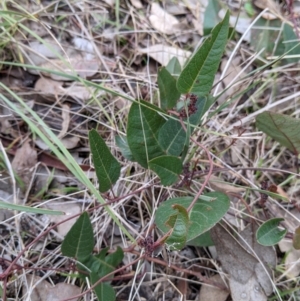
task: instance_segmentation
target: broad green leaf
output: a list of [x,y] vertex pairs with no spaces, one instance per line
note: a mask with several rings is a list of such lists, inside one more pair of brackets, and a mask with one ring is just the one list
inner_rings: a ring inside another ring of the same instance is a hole
[[[160,129],[158,137],[159,143],[163,150],[169,155],[178,156],[182,154],[185,144],[189,145],[189,136],[183,128],[179,120],[173,119],[170,118]],[[188,118],[187,123],[193,126],[199,126],[200,122],[203,115],[206,102],[206,98],[200,97],[196,104],[197,109],[196,113],[192,115]],[[191,132],[194,131],[192,127]]]
[[[189,213],[190,217],[190,222],[187,237],[187,242],[207,231],[213,227],[225,214],[228,210],[230,205],[230,201],[227,195],[219,192],[210,192],[203,195],[214,198],[212,201],[204,201],[199,198],[195,205]],[[192,203],[193,197],[180,197],[176,198],[170,199],[160,205],[156,211],[155,222],[157,226],[163,233],[167,233],[170,228],[166,224],[166,223],[171,215],[174,215],[174,211],[171,205],[178,204],[186,208]]]
[[167,247],[170,251],[175,250],[180,250],[185,246],[187,238],[187,233],[189,225],[189,216],[187,210],[186,212],[186,208],[178,204],[174,204],[173,206],[172,204],[172,209],[177,211],[176,213],[170,216],[166,223],[167,226],[172,229],[170,236],[166,239],[165,244],[166,242]]
[[193,93],[198,96],[202,96],[208,94],[212,87],[214,79],[216,73],[227,42],[229,27],[229,12],[227,12],[222,22],[221,22],[213,29],[210,37],[206,39],[202,46],[200,48],[192,57],[184,68],[179,77],[177,83],[178,90],[182,93]]
[[121,167],[119,162],[115,159],[106,145],[105,142],[97,132],[97,131],[93,129],[89,133],[89,141],[93,159],[96,173],[99,183],[99,188],[100,192],[104,192],[110,189],[113,184],[117,181],[120,175],[120,171]]
[[278,227],[280,223],[280,222],[284,220],[283,218],[274,218],[267,221],[261,225],[258,229],[256,233],[256,238],[259,244],[266,246],[271,246],[276,244],[284,237],[287,232],[287,229],[281,230]]
[[286,23],[285,22],[283,29],[283,38],[285,49],[285,53],[287,53],[287,55],[294,55],[298,57],[290,58],[286,58],[287,63],[297,63],[299,60],[300,47],[298,38],[294,31],[294,30],[291,26]]
[[214,245],[214,241],[213,243],[210,233],[210,231],[208,231],[204,233],[191,240],[187,242],[187,245],[191,246],[204,247],[212,246]]
[[78,219],[67,234],[62,244],[61,249],[63,256],[73,257],[79,260],[79,261],[84,258],[90,255],[93,250],[94,244],[93,230],[92,227],[89,216],[85,211]]
[[[94,289],[95,294],[97,295],[98,301],[115,301],[116,299],[116,295],[114,290],[112,286],[109,284],[105,282],[101,282],[101,283],[97,285]],[[90,276],[92,284],[94,284],[102,277],[99,277],[96,273],[92,272]]]
[[171,185],[178,180],[178,176],[182,171],[182,165],[181,161],[178,157],[172,156],[162,156],[151,160],[149,163],[149,168],[155,172],[159,177],[161,181],[162,185],[167,186]]
[[271,111],[267,111],[260,114],[256,117],[256,124],[259,129],[290,150],[295,154],[298,154],[300,151],[300,120],[289,116],[277,113],[269,112]]
[[159,108],[148,103],[143,101],[138,102],[140,103],[133,103],[131,106],[128,117],[127,132],[127,139],[129,147],[134,158],[139,164],[145,168],[148,168],[148,162],[153,159],[160,156],[165,155],[165,153],[160,146],[158,142],[158,133],[160,129],[166,120],[159,114],[158,115]]
[[169,62],[167,66],[166,65],[166,70],[173,76],[176,78],[178,77],[181,72],[181,66],[179,60],[178,61],[177,57],[173,57]]
[[182,126],[179,120],[173,119],[170,118],[161,128],[159,132],[158,139],[160,146],[165,150],[168,155],[178,156],[182,153],[184,146],[186,138],[186,133],[182,127]]
[[127,159],[131,161],[134,161],[134,157],[133,157],[129,147],[128,145],[127,138],[123,136],[124,137],[118,136],[115,137],[116,144],[119,148],[123,156]]
[[296,228],[293,238],[293,247],[297,250],[299,250],[300,248],[300,226]]
[[167,67],[162,67],[158,72],[158,80],[157,78],[160,95],[160,101],[161,107],[163,110],[167,110],[173,108],[176,104],[177,100],[179,99],[181,94],[177,89],[176,83],[176,79],[172,76],[166,68]]
[[211,0],[209,1],[204,14],[204,18],[203,27],[204,35],[208,35],[215,26],[219,23],[220,19],[218,15],[219,11],[221,10],[221,6],[220,5],[219,0]]
[[113,266],[116,267],[122,262],[124,255],[123,249],[122,248],[118,246],[115,252],[111,253],[108,254],[105,258],[105,260],[108,264]]
[[99,253],[99,254],[95,256],[100,266],[98,270],[92,270],[97,273],[99,277],[102,277],[110,273],[122,262],[124,255],[123,250],[119,247],[118,246],[115,252],[107,254],[107,252],[108,248],[106,248]]

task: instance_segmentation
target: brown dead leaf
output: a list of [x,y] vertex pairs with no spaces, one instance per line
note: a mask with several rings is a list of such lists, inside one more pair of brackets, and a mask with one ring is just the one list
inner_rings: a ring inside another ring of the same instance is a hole
[[179,23],[179,21],[173,16],[165,11],[158,3],[154,2],[153,2],[151,6],[151,14],[149,18],[151,25],[157,30],[165,34],[172,34],[176,32],[176,27]]
[[33,168],[37,163],[37,153],[35,149],[31,147],[29,138],[23,144],[20,148],[16,151],[14,159],[12,161],[12,167],[22,180],[24,182],[25,186],[28,186],[31,180],[32,175],[34,168]]
[[[23,290],[24,300],[39,301],[59,301],[65,299],[70,298],[81,293],[81,289],[74,285],[66,283],[59,283],[53,286],[48,281],[44,280],[40,277],[33,275],[26,275],[26,283],[23,284]],[[69,301],[75,301],[79,300],[79,298],[73,298]]]
[[[44,206],[44,208],[53,210],[57,210],[65,212],[65,215],[56,215],[58,216],[53,215],[49,216],[52,223],[58,223],[64,220],[73,215],[80,214],[81,210],[80,206],[76,204],[67,202],[68,203],[64,203],[60,201],[54,201],[50,203],[49,203]],[[57,227],[57,231],[63,238],[67,234],[76,221],[76,217],[75,219],[68,220],[62,224],[58,225]]]
[[67,134],[70,123],[70,106],[67,104],[63,104],[61,105],[62,109],[62,127],[60,132],[57,137],[60,139],[64,137]]
[[296,250],[293,246],[293,242],[291,240],[287,239],[282,239],[279,243],[278,245],[282,253],[287,253],[287,254],[285,258],[284,265],[284,269],[286,270],[285,275],[288,277],[293,278],[299,276],[300,272],[300,250]]
[[[41,73],[55,80],[62,81],[60,80],[66,81],[71,80],[63,74],[74,76],[78,76],[84,78],[90,77],[94,75],[99,69],[100,65],[99,61],[95,59],[89,60],[83,59],[81,55],[77,55],[63,61],[60,59],[52,59],[45,62],[39,65],[41,67],[49,70],[49,72],[44,71]],[[53,71],[63,73],[61,74],[53,73]]]
[[62,144],[68,149],[72,149],[76,147],[77,147],[78,144],[80,140],[80,137],[78,136],[73,136],[69,135],[61,139]]
[[290,199],[288,195],[283,189],[281,186],[277,186],[277,192],[275,192],[284,198],[284,200],[288,200]]
[[[229,283],[231,291],[231,294],[233,301],[238,301],[242,300],[249,301],[266,301],[269,294],[272,293],[272,283],[270,279],[270,269],[267,263],[260,257],[260,261],[253,255],[253,252],[249,253],[249,247],[247,250],[232,236],[228,232],[225,228],[220,225],[216,225],[211,231],[211,236],[216,246],[218,257],[222,265],[224,271],[229,274]],[[266,252],[270,252],[269,247],[264,247]],[[255,238],[252,237],[253,242]]]
[[51,94],[55,96],[60,95],[67,95],[80,100],[85,101],[92,97],[91,96],[94,90],[93,88],[88,88],[77,82],[72,83],[69,87],[64,87],[64,82],[62,81],[53,80],[53,79],[46,77],[40,77],[35,84],[34,89],[37,91],[42,92],[46,94]]
[[273,20],[277,18],[280,14],[280,9],[278,5],[276,4],[274,0],[256,0],[252,3],[254,3],[254,5],[263,10],[267,8],[268,8],[270,12],[267,12],[262,15],[262,17],[268,20]]
[[[26,51],[26,55],[24,56],[25,60],[25,63],[30,64],[37,66],[38,66],[44,63],[49,59],[53,59],[58,58],[60,55],[64,54],[63,53],[62,49],[58,43],[54,41],[50,38],[45,38],[43,39],[44,43],[42,43],[38,41],[34,41],[29,43],[29,47],[31,51]],[[40,73],[39,72],[39,71],[31,69],[29,69],[30,72],[36,74]]]
[[146,48],[141,48],[138,50],[142,53],[147,54],[152,58],[161,64],[161,65],[166,66],[170,60],[174,57],[177,57],[181,65],[182,66],[183,66],[186,60],[190,57],[192,53],[190,51],[186,51],[176,47],[168,46],[161,44],[155,44],[157,45],[150,46]]
[[[200,292],[197,301],[226,301],[229,295],[229,291],[222,290],[215,286],[213,286],[202,284]],[[224,285],[224,282],[222,278],[219,274],[217,274],[208,279],[214,282],[219,284]]]
[[131,4],[137,9],[139,9],[143,8],[143,6],[140,0],[130,0]]
[[240,193],[245,191],[245,188],[241,187],[236,187],[227,182],[224,181],[217,177],[213,175],[211,175],[209,179],[209,183],[212,189],[219,192],[228,193]]

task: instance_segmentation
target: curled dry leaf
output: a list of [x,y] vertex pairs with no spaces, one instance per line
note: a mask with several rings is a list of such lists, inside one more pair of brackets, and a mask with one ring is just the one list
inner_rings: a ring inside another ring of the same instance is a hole
[[[39,65],[41,67],[45,69],[49,69],[49,72],[44,71],[41,73],[55,80],[65,80],[69,81],[70,79],[63,74],[74,76],[78,76],[84,78],[90,77],[96,74],[99,69],[100,65],[99,61],[95,59],[89,60],[84,60],[81,55],[77,55],[63,61],[59,59],[55,59],[49,60]],[[53,73],[53,71],[62,73],[60,74]]]
[[34,168],[33,168],[37,163],[37,153],[35,149],[31,147],[30,142],[30,140],[26,140],[22,146],[17,150],[14,158],[12,162],[12,167],[14,170],[24,182],[25,186],[29,185],[32,175]]
[[[63,52],[61,46],[50,38],[44,38],[44,43],[37,41],[30,42],[29,45],[30,51],[26,50],[26,55],[24,55],[25,63],[36,66],[38,66],[42,64],[47,62],[47,60],[57,58],[62,55]],[[38,74],[38,71],[31,69],[29,71],[34,74]]]
[[[66,299],[81,293],[81,289],[74,285],[66,283],[59,283],[53,286],[48,281],[44,280],[40,277],[33,275],[26,275],[26,283],[23,284],[23,288],[22,293],[23,291],[24,300],[39,301],[57,301]],[[73,298],[67,300],[74,301],[79,300],[79,298]]]
[[[49,216],[50,220],[50,222],[54,223],[58,223],[63,221],[67,219],[69,217],[73,215],[80,214],[81,210],[80,206],[74,203],[67,202],[65,203],[61,201],[54,201],[50,203],[49,203],[44,206],[43,207],[47,209],[55,210],[59,210],[65,212],[65,215],[53,215]],[[63,238],[67,234],[76,221],[76,217],[72,219],[68,220],[62,224],[58,225],[57,227],[57,231]]]
[[70,123],[70,106],[67,104],[63,104],[61,105],[62,109],[62,127],[60,132],[57,137],[60,139],[64,137],[67,134]]
[[76,147],[77,147],[78,144],[80,140],[80,137],[78,136],[73,136],[69,135],[61,139],[62,144],[68,149],[72,149]]
[[186,60],[190,57],[192,53],[189,51],[182,50],[182,49],[170,46],[166,46],[162,44],[155,44],[157,45],[150,46],[146,48],[141,49],[140,47],[139,51],[142,53],[147,54],[152,58],[161,64],[161,65],[166,66],[170,60],[174,57],[177,57],[181,65],[183,66]]
[[151,6],[151,14],[149,18],[151,25],[157,30],[165,34],[172,34],[176,32],[176,27],[179,23],[179,21],[173,16],[165,11],[159,4],[154,2]]
[[[221,289],[215,286],[208,285],[202,284],[201,288],[200,293],[198,296],[197,301],[226,301],[229,295],[229,292]],[[219,274],[217,274],[210,278],[208,278],[212,281],[219,284],[224,285],[224,281],[223,280]]]
[[80,50],[85,60],[92,60],[96,57],[95,56],[94,46],[92,42],[86,39],[81,38],[77,37],[74,37],[72,41],[75,46],[77,50]]
[[[261,256],[261,251],[256,251],[256,246],[250,245],[252,250],[250,254],[250,248],[245,249],[233,236],[229,234],[227,230],[220,225],[216,225],[211,231],[211,236],[216,246],[218,257],[222,265],[224,271],[229,274],[229,284],[233,301],[238,301],[242,300],[249,301],[267,301],[267,296],[271,294],[273,289],[271,279],[271,274],[269,266],[269,262],[264,261],[264,258],[256,259]],[[269,247],[264,247],[264,252],[272,252],[273,249]],[[250,232],[253,244],[257,244],[252,232]]]
[[279,247],[282,253],[287,253],[287,254],[285,258],[284,265],[284,269],[286,270],[285,275],[292,278],[299,276],[300,272],[300,250],[296,250],[293,246],[293,242],[290,240],[286,239],[282,239],[278,244]]
[[131,4],[137,9],[139,9],[143,8],[143,6],[140,0],[130,0]]
[[245,191],[245,188],[243,187],[236,187],[227,182],[224,181],[217,177],[213,175],[209,177],[209,183],[211,187],[214,190],[219,192],[228,193],[240,193]]
[[74,82],[68,87],[64,87],[64,82],[62,81],[58,81],[45,77],[40,77],[35,84],[34,89],[37,91],[42,92],[46,94],[51,94],[55,96],[60,95],[64,95],[68,96],[85,101],[91,98],[91,96],[94,90],[94,88],[84,86],[80,83],[76,82]]
[[280,9],[278,5],[276,4],[274,0],[256,0],[252,3],[254,3],[254,5],[263,10],[267,8],[269,11],[270,12],[266,12],[261,16],[264,18],[268,20],[273,20],[277,18],[277,16],[280,16]]

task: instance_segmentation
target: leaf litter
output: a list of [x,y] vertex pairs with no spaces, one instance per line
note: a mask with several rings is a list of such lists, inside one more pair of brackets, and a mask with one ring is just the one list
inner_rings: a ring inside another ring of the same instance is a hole
[[[203,22],[206,11],[205,1],[179,1],[177,11],[171,8],[173,3],[146,3],[136,0],[132,0],[127,4],[121,3],[118,12],[110,1],[103,3],[85,1],[73,4],[63,1],[62,6],[56,7],[46,1],[35,3],[22,2],[23,8],[38,18],[38,23],[30,18],[20,21],[41,38],[19,31],[9,43],[9,49],[16,61],[34,65],[19,75],[11,68],[5,69],[5,73],[1,73],[0,81],[17,93],[49,126],[61,140],[77,160],[84,165],[91,178],[95,179],[90,163],[87,135],[89,129],[96,128],[115,153],[119,154],[114,142],[116,131],[126,132],[127,101],[99,91],[83,82],[69,80],[72,75],[80,77],[125,93],[129,96],[144,95],[140,86],[148,85],[151,92],[149,99],[156,101],[156,91],[155,78],[159,65],[166,65],[173,56],[177,56],[182,67],[201,40],[203,33]],[[207,136],[203,132],[198,135],[214,150],[223,166],[260,166],[295,171],[292,157],[261,137],[250,142],[244,136],[252,130],[250,122],[254,120],[251,112],[270,105],[280,113],[295,111],[298,118],[299,100],[293,100],[292,92],[298,89],[296,77],[283,67],[271,73],[261,71],[260,79],[263,84],[239,96],[239,102],[231,102],[237,90],[231,89],[223,100],[224,110],[206,124],[208,130],[218,132],[220,136]],[[15,168],[29,188],[32,177],[31,170],[39,161],[45,169],[35,174],[36,180],[25,202],[59,208],[56,202],[60,200],[62,210],[70,214],[76,213],[90,205],[94,200],[81,184],[62,167],[64,162],[52,161],[49,153],[47,159],[40,159],[50,148],[40,139],[31,136],[31,143],[24,142],[31,133],[17,113],[7,109],[1,100],[1,142],[7,141],[6,150]],[[293,285],[293,277],[297,277],[298,270],[296,262],[300,257],[289,258],[289,254],[295,254],[293,250],[287,247],[280,250],[287,256],[284,265],[287,272],[273,280],[267,262],[274,268],[275,251],[271,248],[262,249],[253,242],[254,233],[239,233],[252,249],[254,253],[243,243],[222,232],[220,243],[229,255],[245,258],[235,262],[230,266],[220,259],[224,271],[229,274],[229,284],[233,300],[264,300],[273,290],[272,282],[284,289]],[[138,229],[138,234],[145,232],[151,212],[149,204],[156,209],[156,195],[168,194],[173,198],[175,191],[151,188],[144,194],[135,196],[115,205],[116,212],[128,227]],[[178,292],[170,282],[179,278],[183,275],[154,264],[157,279],[149,268],[149,283],[141,283],[141,289],[136,291],[140,299],[159,300],[160,295],[167,301],[178,297]],[[129,194],[152,180],[143,170],[129,164],[122,158],[122,173],[127,185],[119,181],[115,184],[116,191],[121,195]],[[249,171],[233,172],[239,185],[247,183],[246,192],[249,193],[249,187],[256,187],[267,177],[275,183],[297,188],[300,184],[292,179],[286,184],[281,172],[270,174]],[[95,229],[96,247],[101,248],[103,243],[113,246],[119,238],[115,231],[107,231],[113,227],[101,208],[92,218]],[[54,279],[56,286],[49,286],[49,281],[30,275],[25,281],[46,290],[41,300],[72,297],[78,289],[77,285],[70,286],[72,293],[62,296],[68,287]],[[35,250],[47,258],[36,263],[42,268],[57,261],[57,236],[54,230],[44,242],[45,249],[39,245]],[[19,235],[11,218],[13,212],[3,214],[4,224],[9,226],[4,234],[6,247],[2,252],[7,258],[16,253],[14,235]],[[273,200],[265,205],[273,215],[285,217],[290,234],[295,231],[297,220],[291,216],[288,208],[292,203],[278,207],[281,201]],[[39,224],[39,220],[30,216],[32,232],[28,231],[28,225],[21,228],[27,234],[19,241],[25,246],[30,240],[30,233],[38,233],[50,224],[59,221],[55,219]],[[212,261],[202,248],[186,247],[190,252],[197,253],[197,258],[191,257],[209,275],[208,279],[214,279],[216,274],[208,272],[207,262]],[[236,75],[242,71],[248,74],[251,70],[242,69],[241,63],[254,54],[244,43],[240,50],[241,61],[227,61],[235,69],[228,72]],[[178,290],[185,293],[189,299],[202,301],[199,292],[200,282],[196,279],[197,287],[184,275],[184,286]],[[214,190],[226,190],[245,197],[243,190],[230,185],[231,177],[221,172],[218,176],[223,183],[220,187],[212,186]],[[11,199],[10,182],[4,172],[1,180],[5,183],[0,198]],[[238,20],[238,32],[244,33],[250,18],[243,14]],[[127,300],[134,282],[129,283],[118,282],[122,286],[123,299]],[[163,253],[162,257],[165,262],[181,264],[174,253]],[[241,73],[245,87],[253,86],[253,80]],[[66,202],[65,194],[72,196],[80,205]],[[69,226],[55,228],[61,236],[65,235]],[[249,202],[253,207],[259,195],[253,192]],[[228,142],[231,138],[240,135],[241,144]],[[22,285],[21,274],[9,284]],[[10,144],[15,145],[18,140],[19,155],[10,148]],[[265,1],[260,9],[273,6],[273,1]],[[290,96],[291,100],[280,106],[279,100]],[[217,289],[213,286],[210,296],[215,301]],[[33,287],[31,299],[42,292]],[[291,202],[298,198],[298,194],[290,193]],[[55,268],[65,267],[67,262],[61,261]],[[50,271],[44,278],[49,280],[55,274]],[[223,286],[223,298],[228,295],[228,290]],[[235,216],[237,227],[243,223]],[[233,210],[243,213],[240,205]],[[248,124],[240,122],[247,115]],[[219,245],[218,255],[222,258],[222,249]],[[246,268],[239,274],[239,264]],[[9,9],[18,10],[17,5],[12,5]],[[226,152],[225,148],[232,143],[232,148]],[[250,67],[257,67],[256,62],[252,61]],[[228,75],[228,82],[223,78],[226,88],[230,79]],[[12,292],[13,299],[20,292]],[[184,264],[188,266],[189,260],[185,258]],[[230,7],[232,14],[237,7]],[[243,89],[236,80],[236,87]],[[137,236],[137,230],[132,230],[133,235]],[[33,78],[28,72],[37,74]],[[216,11],[216,17],[223,12]],[[225,55],[224,61],[231,58]],[[42,72],[35,67],[43,68]],[[237,252],[231,247],[236,246]]]

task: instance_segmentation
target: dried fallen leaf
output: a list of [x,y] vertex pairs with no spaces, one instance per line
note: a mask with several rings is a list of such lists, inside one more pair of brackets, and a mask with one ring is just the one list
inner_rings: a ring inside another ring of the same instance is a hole
[[228,193],[237,193],[244,192],[246,188],[242,187],[236,187],[227,182],[224,181],[217,177],[212,175],[209,179],[209,183],[212,189],[219,192]]
[[292,278],[297,277],[300,273],[300,250],[296,250],[293,246],[293,242],[292,241],[287,239],[284,239],[280,241],[278,245],[281,251],[282,252],[287,254],[285,258],[284,265],[284,269],[286,270],[285,275]]
[[[224,271],[229,274],[229,284],[233,301],[238,301],[242,300],[249,301],[266,301],[268,296],[272,291],[272,283],[270,279],[270,269],[267,264],[261,257],[260,261],[254,256],[253,251],[249,254],[249,247],[247,250],[232,236],[220,225],[216,225],[211,231],[211,236],[215,244],[220,262]],[[265,249],[270,251],[266,246]],[[256,239],[253,237],[252,241]]]
[[[59,283],[53,286],[48,281],[44,280],[40,277],[33,275],[26,275],[26,283],[23,284],[23,292],[24,300],[39,301],[57,301],[69,298],[76,295],[80,294],[81,290],[80,288],[74,285],[66,283]],[[80,298],[73,298],[68,300],[72,301],[76,301]]]
[[[44,208],[54,210],[59,210],[65,212],[65,215],[56,215],[58,216],[53,215],[49,216],[51,222],[54,223],[58,223],[73,215],[78,214],[82,211],[79,205],[72,203],[64,203],[60,201],[52,201],[54,202],[49,203],[44,206]],[[75,219],[68,220],[62,224],[58,225],[57,228],[57,232],[63,237],[67,234],[76,221],[76,217]]]
[[30,140],[26,140],[22,146],[17,150],[14,158],[12,162],[12,167],[14,170],[19,176],[23,181],[26,187],[28,186],[31,180],[32,175],[33,171],[33,167],[37,164],[37,153],[35,149],[31,147],[30,142]]
[[[99,69],[100,65],[98,60],[94,59],[88,60],[83,59],[81,55],[77,55],[63,61],[60,59],[52,59],[45,62],[39,65],[41,67],[49,70],[49,72],[45,71],[41,73],[55,80],[65,80],[69,81],[70,79],[63,75],[78,76],[85,78],[93,76]],[[62,73],[61,74],[53,73],[53,71]]]
[[[219,289],[218,287],[209,285],[202,284],[199,296],[198,297],[197,301],[224,301],[228,299],[229,293],[228,291]],[[219,284],[224,285],[224,282],[222,278],[219,274],[217,274],[210,278],[208,278],[212,281]]]
[[69,135],[61,139],[62,144],[68,149],[72,149],[76,147],[78,144],[80,140],[80,137],[78,136],[73,136]]
[[[34,41],[29,43],[29,47],[31,51],[26,51],[25,62],[26,63],[38,66],[46,62],[47,62],[48,59],[52,59],[57,58],[63,53],[62,49],[58,43],[49,38],[44,38],[42,43],[38,41]],[[30,69],[29,71],[33,73],[38,73],[37,71]]]
[[137,9],[139,9],[143,8],[143,6],[140,0],[130,0],[131,4]]
[[154,2],[151,6],[151,14],[149,18],[151,25],[157,30],[165,34],[172,34],[174,33],[179,30],[175,27],[179,24],[179,21],[173,16],[165,11],[158,3]]
[[161,64],[161,65],[166,66],[170,60],[174,57],[177,57],[181,65],[183,66],[186,60],[190,57],[192,53],[189,51],[182,50],[182,49],[170,46],[166,46],[162,44],[155,44],[157,45],[150,46],[146,48],[141,48],[138,50],[142,53],[147,54],[152,58]]
[[83,86],[81,83],[76,82],[72,83],[69,87],[64,87],[64,82],[51,79],[47,77],[40,77],[35,84],[34,89],[37,91],[42,92],[46,94],[51,94],[55,96],[59,95],[63,95],[70,96],[77,99],[84,101],[88,100],[91,96],[94,90],[93,88]]

